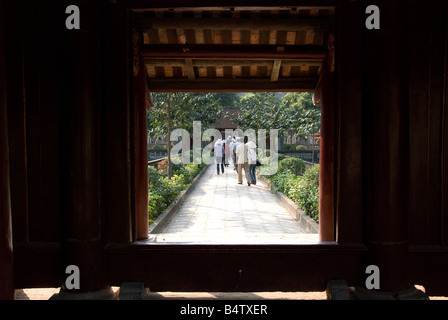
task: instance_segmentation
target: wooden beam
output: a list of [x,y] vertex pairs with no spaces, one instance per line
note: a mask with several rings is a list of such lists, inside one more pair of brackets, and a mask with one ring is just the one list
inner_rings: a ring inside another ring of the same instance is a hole
[[271,82],[275,82],[278,81],[280,69],[282,62],[282,60],[275,60],[274,62],[272,71],[271,76]]
[[189,81],[195,81],[195,75],[192,62],[192,59],[188,58],[189,59],[185,59],[185,65],[187,73],[187,74]]
[[259,92],[264,92],[268,91],[277,92],[304,92],[314,91],[317,83],[317,78],[304,78],[280,79],[275,82],[271,82],[270,79],[259,79],[255,78],[247,79],[235,79],[230,81],[227,79],[218,79],[216,78],[211,80],[200,80],[198,78],[195,82],[191,82],[186,79],[153,79],[149,81],[148,85],[150,92],[227,92],[244,92],[248,91]]
[[200,10],[213,10],[242,8],[246,10],[269,10],[295,8],[301,9],[304,8],[308,9],[313,8],[322,8],[322,9],[334,7],[337,5],[338,1],[334,0],[301,0],[299,6],[297,0],[283,0],[277,3],[276,1],[274,6],[272,0],[245,0],[241,1],[237,0],[226,1],[225,7],[220,1],[200,0],[166,0],[162,3],[159,1],[137,0],[117,0],[117,2],[125,5],[131,9],[188,9],[189,11]]
[[[363,285],[363,273],[359,271],[366,248],[359,245],[318,244],[314,245],[303,244],[297,245],[272,245],[258,244],[252,245],[180,244],[138,244],[120,245],[110,244],[104,249],[107,255],[109,283],[113,285],[119,285],[129,279],[129,275],[156,291],[187,291],[206,292],[239,290],[249,292],[272,291],[325,291],[328,279],[343,278],[350,284]],[[234,276],[236,270],[242,270],[247,272],[246,277],[241,280]],[[182,261],[182,272],[179,272],[179,261]],[[436,265],[442,270],[443,263]],[[259,279],[269,279],[269,281],[259,281]],[[149,264],[152,269],[148,272]],[[204,270],[208,270],[205,277]]]
[[234,60],[238,59],[253,60],[274,60],[278,59],[285,60],[324,59],[327,51],[322,47],[309,45],[305,46],[299,46],[255,45],[145,45],[142,49],[142,55],[147,59],[184,59],[188,58],[193,59],[224,60]]
[[272,30],[291,31],[304,31],[311,30],[323,32],[332,28],[333,23],[332,19],[327,17],[323,18],[308,18],[304,19],[294,18],[279,19],[257,18],[246,19],[244,18],[183,18],[176,17],[170,18],[148,18],[140,15],[134,18],[135,26],[142,32],[153,29],[171,29],[182,30],[186,29],[197,30],[251,30],[268,31]]
[[[259,60],[208,60],[204,59],[198,60],[194,60],[190,59],[193,66],[209,66],[222,67],[245,66],[250,66],[254,65],[262,67],[272,67],[273,63],[272,60],[265,60],[267,61]],[[160,59],[146,59],[144,63],[148,66],[163,66],[182,67],[186,66],[185,60],[181,59],[172,59],[168,60]],[[290,67],[299,66],[315,66],[319,67],[322,65],[322,61],[319,59],[300,59],[296,60],[283,60],[282,63],[283,66],[292,66]]]
[[[218,6],[214,7],[210,6],[206,7],[202,6],[196,7],[186,6],[178,7],[180,6],[172,7],[159,7],[143,5],[139,7],[135,6],[130,6],[133,12],[162,12],[166,11],[177,12],[187,11],[192,12],[217,11],[231,12],[248,11],[268,11],[291,10],[292,12],[296,12],[300,10],[335,10],[335,0],[329,0],[325,4],[323,0],[321,5],[313,3],[313,5],[309,4],[306,5],[302,4],[299,6],[295,5],[291,6],[238,6],[234,7],[230,6]],[[127,0],[117,0],[123,2]],[[134,2],[131,0],[126,2]]]

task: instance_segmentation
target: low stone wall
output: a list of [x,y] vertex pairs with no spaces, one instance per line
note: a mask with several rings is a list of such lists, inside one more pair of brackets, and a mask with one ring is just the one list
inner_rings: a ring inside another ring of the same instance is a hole
[[268,189],[273,193],[274,193],[282,205],[283,205],[293,218],[295,218],[304,230],[308,233],[319,233],[319,226],[317,222],[313,220],[310,216],[306,215],[304,211],[297,206],[294,202],[285,195],[277,190],[274,185],[267,180],[264,176],[259,175],[257,178],[267,185]]

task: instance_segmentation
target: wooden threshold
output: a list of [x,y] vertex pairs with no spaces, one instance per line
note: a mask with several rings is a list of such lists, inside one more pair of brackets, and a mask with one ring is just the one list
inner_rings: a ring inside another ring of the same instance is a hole
[[255,291],[297,291],[324,290],[329,279],[346,279],[349,284],[357,284],[361,282],[359,271],[362,265],[362,259],[367,250],[363,245],[341,245],[333,243],[294,245],[250,245],[170,244],[150,244],[143,242],[136,242],[128,245],[111,244],[106,247],[106,253],[111,286],[127,281],[143,282],[152,291],[183,291],[187,292],[198,291],[244,292]]

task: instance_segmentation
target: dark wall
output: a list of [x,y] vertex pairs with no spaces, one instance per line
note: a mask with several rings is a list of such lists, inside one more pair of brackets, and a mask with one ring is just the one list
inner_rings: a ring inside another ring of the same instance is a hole
[[409,182],[410,242],[416,245],[433,245],[446,246],[448,231],[446,221],[448,212],[447,183],[448,156],[447,141],[447,54],[447,7],[438,3],[430,2],[425,6],[413,6],[410,11],[413,21],[425,21],[426,23],[412,23],[409,31],[412,36],[409,43],[410,62],[409,81],[409,130],[410,164],[411,171]]
[[[5,1],[5,39],[6,43],[7,111],[10,157],[10,179],[15,265],[27,266],[29,273],[15,273],[18,277],[33,285],[54,283],[58,280],[59,260],[55,253],[59,252],[61,233],[61,207],[64,200],[63,175],[62,169],[64,162],[62,129],[64,116],[63,102],[59,93],[61,88],[59,79],[60,71],[60,39],[57,10],[59,6],[56,1],[45,6],[31,1]],[[42,256],[35,260],[35,268],[29,268],[30,260],[22,255],[22,250],[34,248],[43,250]],[[48,277],[41,280],[38,276],[39,270],[46,270]]]
[[[130,51],[128,15],[124,7],[99,1],[47,1],[43,3],[25,0],[5,2],[5,41],[8,47],[5,51],[7,87],[7,113],[9,144],[11,204],[13,229],[16,287],[60,286],[66,265],[75,264],[90,272],[83,274],[83,287],[87,290],[104,286],[105,280],[104,264],[102,251],[107,240],[114,242],[129,242],[136,238],[135,207],[133,201],[132,158],[142,153],[130,154],[135,149],[132,141],[141,141],[138,136],[131,136],[132,113]],[[70,4],[78,5],[82,15],[80,31],[65,29],[65,8]],[[136,103],[140,110],[145,106]],[[144,172],[137,173],[144,178]]]
[[417,5],[417,1],[410,6],[409,43],[408,47],[409,53],[409,167],[408,187],[409,195],[408,201],[409,220],[402,222],[408,224],[411,256],[409,261],[411,277],[422,283],[427,283],[428,289],[445,291],[448,286],[448,280],[445,275],[448,264],[448,158],[448,104],[447,100],[448,90],[447,82],[448,78],[448,7],[446,2],[431,1],[423,5]]
[[[0,272],[1,276],[0,281],[0,299],[14,299],[13,243],[12,239],[11,210],[9,176],[9,153],[8,142],[7,119],[6,88],[6,80],[5,73],[0,71],[0,236]],[[4,70],[5,66],[5,46],[3,25],[0,25],[0,70]],[[0,22],[4,19],[5,14],[3,5],[3,1],[0,1]]]

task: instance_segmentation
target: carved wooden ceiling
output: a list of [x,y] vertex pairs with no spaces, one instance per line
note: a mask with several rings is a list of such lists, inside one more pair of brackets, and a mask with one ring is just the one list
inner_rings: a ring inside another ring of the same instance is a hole
[[143,45],[141,51],[145,61],[150,91],[309,91],[316,87],[322,62],[328,52],[327,39],[333,28],[334,7],[236,8],[209,8],[135,9],[132,16],[134,28],[143,35]]

